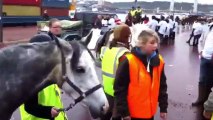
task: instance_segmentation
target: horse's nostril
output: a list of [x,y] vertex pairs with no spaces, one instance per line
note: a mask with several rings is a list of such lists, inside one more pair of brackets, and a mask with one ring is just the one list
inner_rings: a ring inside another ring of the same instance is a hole
[[108,110],[106,107],[107,106],[104,106],[101,108],[102,114],[106,114]]
[[104,111],[104,107],[105,106],[101,107],[101,111],[103,112]]
[[107,101],[104,106],[102,106],[101,110],[103,114],[106,114],[109,108],[109,105]]

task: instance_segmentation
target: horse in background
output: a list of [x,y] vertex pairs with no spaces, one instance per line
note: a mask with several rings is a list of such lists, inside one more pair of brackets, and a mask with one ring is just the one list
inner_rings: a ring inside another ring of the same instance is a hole
[[[114,37],[113,33],[113,29],[109,29],[105,34],[100,36],[96,44],[95,49],[96,55],[98,59],[101,51],[101,48],[104,46],[109,46]],[[135,24],[131,27],[130,28],[132,34],[130,38],[130,45],[131,47],[135,47],[136,42],[137,42],[139,34],[144,30],[149,29],[150,29],[147,25],[143,24]]]
[[126,19],[125,22],[125,24],[129,26],[130,28],[133,24],[133,18],[130,13],[128,13],[125,19]]
[[[87,105],[90,111],[91,115],[95,118],[100,116],[107,111],[108,107],[108,103],[102,87],[95,71],[94,58],[86,47],[91,40],[92,32],[84,38],[82,38],[81,42],[75,41],[68,42],[61,39],[57,39],[54,41],[39,43],[34,43],[20,44],[7,47],[1,49],[0,52],[0,102],[0,112],[1,120],[9,120],[11,116],[16,109],[33,95],[38,93],[41,90],[47,86],[52,84],[56,84],[70,96],[70,101],[75,101],[74,105],[81,101]],[[48,39],[47,35],[39,34],[41,35],[37,35],[32,39]]]
[[209,21],[207,19],[207,17],[203,17],[196,15],[191,15],[187,17],[186,17],[181,20],[181,24],[183,25],[187,25],[185,24],[190,25],[194,25],[192,24],[196,21],[205,22]]
[[110,42],[113,40],[113,36],[112,32],[113,34],[113,29],[109,29],[109,30],[104,33],[104,34],[99,37],[95,45],[95,49],[96,57],[99,59],[101,51],[101,48],[104,46],[109,46]]
[[138,37],[140,33],[144,30],[151,29],[145,24],[137,24],[133,25],[132,27],[130,27],[132,35],[131,41],[130,44],[132,47],[135,47],[137,40],[138,42]]
[[133,22],[134,24],[138,24],[143,23],[143,19],[144,20],[141,15],[141,14],[136,12],[135,16],[133,18]]

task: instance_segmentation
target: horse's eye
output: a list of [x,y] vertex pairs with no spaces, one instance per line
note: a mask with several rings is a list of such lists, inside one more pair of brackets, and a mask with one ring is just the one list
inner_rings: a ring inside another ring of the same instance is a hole
[[76,72],[81,73],[85,73],[85,69],[82,67],[77,67]]

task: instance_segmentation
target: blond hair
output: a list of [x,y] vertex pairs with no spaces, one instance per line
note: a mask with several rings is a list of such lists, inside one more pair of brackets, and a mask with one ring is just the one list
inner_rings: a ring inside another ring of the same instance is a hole
[[141,47],[141,46],[146,44],[150,37],[154,37],[157,43],[158,43],[160,39],[159,38],[158,34],[154,31],[150,29],[146,29],[148,30],[144,30],[139,34],[138,39],[136,42],[136,46]]

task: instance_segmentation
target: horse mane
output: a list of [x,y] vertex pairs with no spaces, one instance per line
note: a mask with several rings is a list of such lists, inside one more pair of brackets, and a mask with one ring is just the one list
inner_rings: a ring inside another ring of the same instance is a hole
[[96,51],[96,53],[100,53],[101,49],[101,47],[107,45],[110,35],[113,33],[113,30],[111,29],[106,32],[100,37],[99,38],[95,49]]
[[[22,73],[23,76],[21,77],[24,77],[28,79],[27,76],[29,76],[33,74],[33,72],[41,73],[46,73],[51,70],[54,66],[51,65],[58,63],[57,62],[60,60],[57,58],[57,54],[59,53],[54,52],[55,50],[55,46],[53,43],[46,42],[42,43],[33,43],[21,44],[8,47],[0,51],[0,70],[1,72],[0,79],[4,79],[4,77],[8,77],[12,75],[17,75],[16,77],[18,78],[19,76],[18,75]],[[37,80],[39,76],[35,75],[35,80],[37,77]],[[49,66],[50,67],[45,67],[45,66]],[[43,68],[41,71],[40,68]],[[25,73],[26,75],[26,76],[24,75]],[[11,79],[6,79],[9,80]],[[33,71],[32,70],[33,67]]]
[[110,39],[110,35],[113,34],[114,31],[113,30],[109,30],[106,34],[105,41],[104,42],[105,46],[107,44],[109,39]]
[[26,100],[32,95],[34,94],[44,87],[50,84],[52,84],[55,82],[52,80],[45,80],[49,75],[53,69],[60,61],[59,54],[60,53],[56,51],[56,46],[54,42],[45,42],[41,43],[28,43],[9,46],[0,50],[0,73],[1,71],[0,78],[0,99],[2,100],[0,104],[1,108],[0,113],[1,115],[6,112],[7,114],[11,114],[12,110],[13,111]]
[[73,53],[72,60],[71,58],[71,63],[74,63],[70,65],[72,66],[72,69],[76,69],[78,64],[78,62],[80,58],[81,52],[82,54],[82,49],[86,49],[82,47],[84,46],[78,42],[74,40],[75,41],[71,41],[70,43],[72,47],[74,52]]

